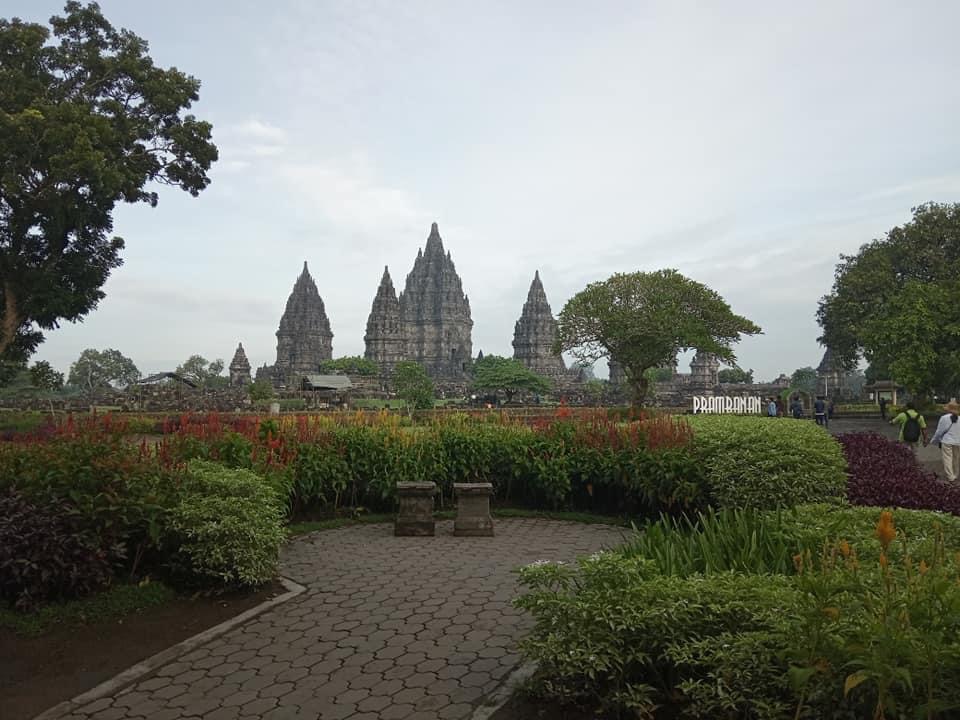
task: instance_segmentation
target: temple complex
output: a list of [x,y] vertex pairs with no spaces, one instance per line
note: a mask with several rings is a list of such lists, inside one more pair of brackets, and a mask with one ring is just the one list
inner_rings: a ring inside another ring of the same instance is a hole
[[[275,385],[286,385],[293,377],[317,372],[320,361],[332,359],[332,341],[333,335],[323,302],[305,261],[302,272],[296,281],[289,297],[277,331],[277,356],[275,364],[268,373]],[[259,380],[263,368],[256,374]]]
[[239,343],[228,369],[231,386],[239,386],[251,383],[251,366],[245,353],[242,343]]
[[551,380],[568,380],[568,373],[561,355],[554,352],[553,346],[557,336],[557,324],[546,296],[538,271],[536,271],[520,316],[516,323],[513,342],[514,358],[523,364],[532,371]]
[[406,337],[400,313],[400,305],[387,267],[386,266],[368,318],[364,339],[365,343],[365,358],[374,362],[380,367],[381,375],[391,375],[396,364],[406,358]]

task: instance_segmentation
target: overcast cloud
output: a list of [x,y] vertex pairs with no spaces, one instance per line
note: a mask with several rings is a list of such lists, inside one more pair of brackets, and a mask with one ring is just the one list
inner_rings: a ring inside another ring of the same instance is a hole
[[[820,361],[815,314],[817,299],[830,289],[836,260],[910,217],[910,208],[925,201],[960,201],[959,3],[937,2],[686,3],[682,2],[343,2],[223,0],[99,0],[108,19],[147,38],[155,61],[187,71],[203,82],[196,114],[211,121],[221,154],[210,188],[198,198],[163,189],[159,207],[118,207],[116,229],[126,240],[125,263],[106,284],[107,299],[82,323],[51,332],[37,356],[64,370],[86,347],[115,347],[133,358],[143,372],[171,369],[192,353],[229,360],[239,340],[255,366],[275,360],[275,329],[303,259],[309,262],[332,322],[335,355],[362,354],[365,322],[385,264],[399,289],[435,220],[471,298],[474,350],[509,355],[514,324],[537,268],[555,312],[586,283],[620,272],[672,267],[712,287],[765,331],[739,345],[740,363],[763,379]],[[43,21],[63,7],[59,0],[1,0],[0,15]]]

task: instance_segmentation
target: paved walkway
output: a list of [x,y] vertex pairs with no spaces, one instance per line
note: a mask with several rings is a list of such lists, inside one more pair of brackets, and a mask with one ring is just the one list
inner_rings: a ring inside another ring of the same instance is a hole
[[515,567],[540,559],[567,560],[618,544],[623,531],[614,527],[528,519],[499,519],[494,538],[453,538],[451,522],[438,522],[435,538],[393,538],[391,525],[362,525],[316,533],[292,542],[284,554],[282,573],[308,587],[306,592],[178,659],[116,696],[100,699],[65,717],[77,720],[208,718],[214,720],[238,718],[293,719],[415,720],[469,718],[483,697],[493,692],[520,663],[515,643],[531,622],[510,604],[517,591]]

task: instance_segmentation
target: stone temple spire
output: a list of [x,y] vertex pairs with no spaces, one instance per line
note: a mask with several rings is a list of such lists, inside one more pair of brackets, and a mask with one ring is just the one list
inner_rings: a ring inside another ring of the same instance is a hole
[[229,366],[230,385],[236,386],[249,384],[251,381],[251,367],[244,350],[242,343],[239,343],[234,356]]
[[386,266],[371,309],[366,327],[365,342],[365,358],[378,364],[382,374],[391,374],[397,362],[405,359],[405,337],[400,315],[400,305],[387,267]]
[[407,358],[423,364],[432,378],[461,379],[472,356],[472,323],[469,302],[462,288],[462,283],[451,257],[445,253],[437,224],[433,224],[423,252],[419,252],[399,299],[400,313],[407,342]]
[[557,333],[557,324],[546,296],[538,271],[536,271],[520,316],[516,323],[513,342],[514,358],[536,373],[548,378],[557,379],[566,376],[566,368],[561,356],[553,351],[553,346]]
[[320,361],[332,359],[332,341],[333,335],[323,302],[305,261],[302,273],[298,278],[289,297],[277,331],[277,358],[274,370],[274,382],[289,385],[297,380],[297,376],[310,373],[317,373]]

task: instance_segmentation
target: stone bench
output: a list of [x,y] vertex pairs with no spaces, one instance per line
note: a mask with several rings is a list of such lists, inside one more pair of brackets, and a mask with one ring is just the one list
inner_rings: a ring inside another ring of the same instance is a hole
[[490,499],[493,489],[492,483],[455,483],[453,487],[457,500],[457,512],[454,529],[454,536],[494,536],[492,517],[490,513]]
[[395,536],[435,536],[435,523],[433,515],[436,486],[435,482],[397,482],[398,513],[395,523]]

